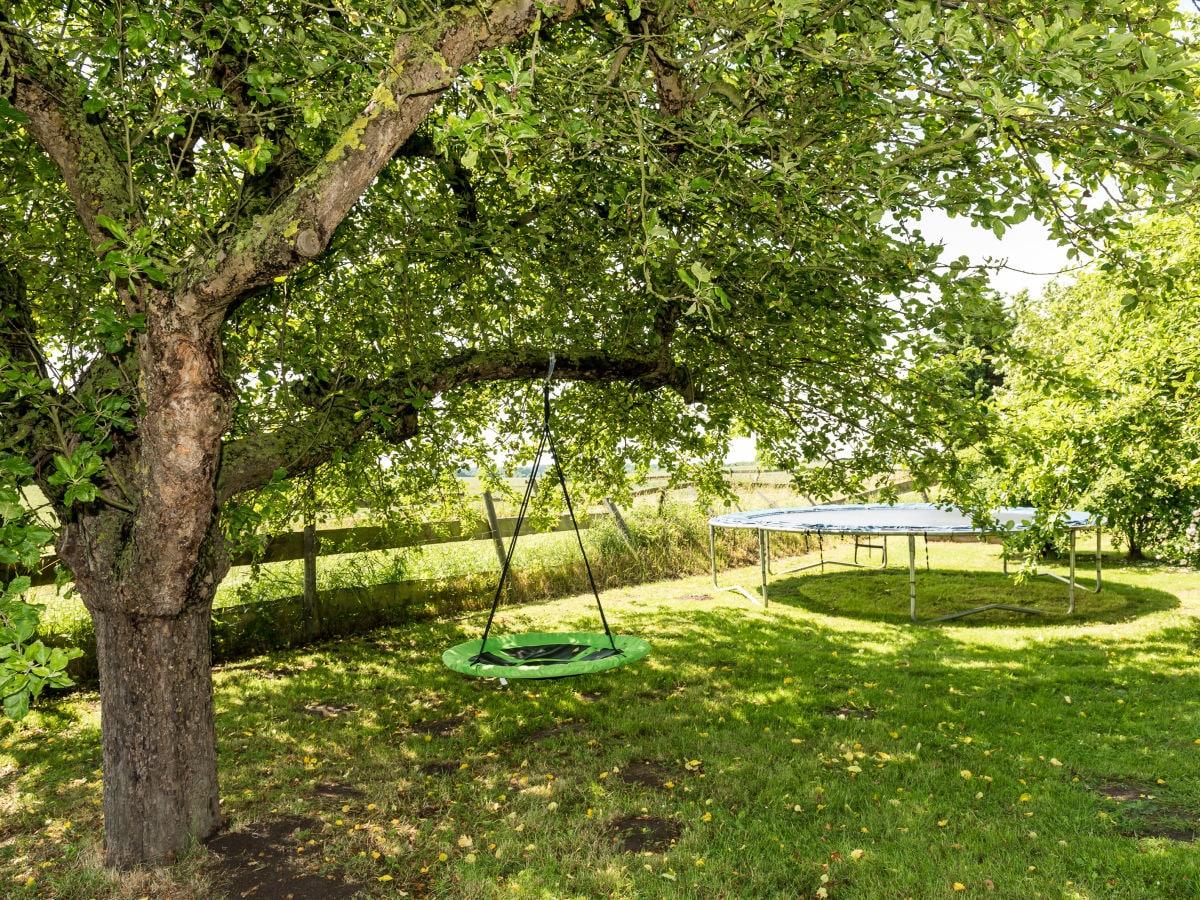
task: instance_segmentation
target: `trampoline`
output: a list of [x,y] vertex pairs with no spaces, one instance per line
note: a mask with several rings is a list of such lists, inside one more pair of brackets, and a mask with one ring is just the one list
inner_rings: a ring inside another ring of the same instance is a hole
[[[960,510],[925,503],[888,505],[882,504],[842,505],[760,510],[725,514],[710,519],[710,564],[715,589],[736,592],[766,607],[768,575],[783,574],[829,565],[879,569],[887,566],[887,538],[892,536],[908,538],[910,618],[913,622],[928,623],[955,619],[995,609],[1045,615],[1047,610],[1003,604],[989,604],[925,620],[918,619],[916,601],[916,538],[970,536],[984,537],[1028,529],[1037,511],[1030,507],[1008,507],[991,511],[999,527],[989,530],[979,528]],[[1050,577],[1069,586],[1068,616],[1074,612],[1076,588],[1098,594],[1101,589],[1101,520],[1086,511],[1067,511],[1057,520],[1058,528],[1069,532],[1069,576],[1039,571],[1035,575]],[[721,587],[717,580],[716,557],[716,529],[751,529],[757,532],[760,562],[761,599],[740,586]],[[776,532],[824,535],[855,536],[855,561],[825,560],[822,544],[820,561],[775,574],[770,568],[770,534]],[[1076,532],[1087,529],[1096,530],[1095,587],[1085,587],[1076,580]],[[857,563],[858,549],[882,550],[882,563],[877,567]]]

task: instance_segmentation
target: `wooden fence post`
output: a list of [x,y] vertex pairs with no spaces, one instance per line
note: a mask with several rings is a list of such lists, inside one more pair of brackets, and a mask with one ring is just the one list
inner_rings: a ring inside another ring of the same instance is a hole
[[503,569],[506,558],[506,553],[495,508],[494,501],[490,491],[485,491],[483,495],[486,515],[501,569]]
[[303,531],[303,551],[304,573],[303,600],[307,618],[306,629],[309,637],[317,637],[320,633],[320,622],[317,604],[316,560],[318,555],[318,542],[316,534],[314,510],[315,504],[315,493],[312,479],[308,478],[307,501],[305,512],[305,525]]
[[605,505],[613,517],[614,521],[621,532],[625,540],[630,547],[635,547],[636,543],[635,538],[616,505],[610,498],[606,497],[603,500]]

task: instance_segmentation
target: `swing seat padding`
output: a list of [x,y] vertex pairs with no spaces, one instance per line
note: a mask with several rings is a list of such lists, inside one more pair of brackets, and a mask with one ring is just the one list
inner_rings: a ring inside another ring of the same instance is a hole
[[605,671],[640,659],[648,654],[650,647],[644,639],[625,635],[613,635],[611,639],[603,633],[525,633],[489,636],[484,648],[482,640],[474,640],[457,645],[443,652],[443,663],[453,671],[472,676],[534,679],[563,677]]

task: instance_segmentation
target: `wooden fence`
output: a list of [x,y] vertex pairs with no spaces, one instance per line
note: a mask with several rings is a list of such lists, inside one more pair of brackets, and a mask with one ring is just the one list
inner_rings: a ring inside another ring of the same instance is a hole
[[[349,528],[319,529],[310,526],[300,531],[285,533],[268,538],[262,553],[242,552],[232,559],[232,566],[306,560],[306,595],[315,590],[315,559],[322,556],[378,551],[465,541],[493,540],[501,563],[505,552],[502,541],[513,536],[516,517],[497,517],[493,497],[484,492],[485,518],[473,521],[442,521],[412,524],[398,527],[364,526]],[[790,486],[792,476],[780,470],[762,469],[729,469],[725,475],[731,485],[751,489],[759,501],[768,506],[776,506],[760,489]],[[16,575],[28,575],[34,587],[54,583],[57,557],[44,556],[35,568],[0,567],[0,579],[6,580]],[[652,475],[631,494],[635,497],[695,489],[691,484],[670,486],[670,475]],[[615,503],[605,498],[606,512],[591,512],[580,518],[580,527],[587,528],[589,519],[612,517],[628,540],[630,533]],[[850,497],[837,498],[831,502],[862,502],[878,498],[883,488]],[[915,484],[909,479],[895,482],[889,488],[899,493],[912,490]],[[550,532],[570,530],[570,518],[563,514]]]
[[[254,563],[273,563],[340,554],[369,552],[466,541],[509,539],[515,531],[516,517],[504,517],[495,520],[495,528],[484,519],[476,522],[448,521],[433,522],[401,527],[366,526],[350,528],[316,529],[285,533],[269,538],[261,555],[246,550],[231,559],[232,566],[245,566]],[[57,556],[45,556],[36,569],[0,570],[3,578],[24,574],[30,576],[33,586],[54,584]],[[562,515],[554,527],[537,533],[557,532],[570,530],[570,517]],[[589,520],[608,517],[608,513],[593,512],[580,519],[580,528],[588,528]],[[530,532],[527,527],[522,529],[522,534]]]

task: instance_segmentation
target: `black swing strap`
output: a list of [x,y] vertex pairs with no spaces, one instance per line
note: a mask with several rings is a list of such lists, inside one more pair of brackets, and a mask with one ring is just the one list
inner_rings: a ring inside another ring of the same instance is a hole
[[482,637],[479,654],[483,655],[510,569],[515,550],[533,493],[544,451],[549,445],[572,525],[604,629],[613,650],[616,651],[615,641],[601,603],[598,590],[574,512],[563,469],[560,464],[550,425],[550,388],[555,366],[555,356],[552,352],[543,388],[543,414],[541,434],[533,465],[514,527],[514,533],[508,547],[490,612]]
[[481,641],[480,654],[486,649],[486,644],[509,572],[517,543],[529,505],[542,457],[547,441],[547,432],[543,429],[535,456],[531,473],[526,485],[524,496],[515,521],[514,533],[508,546],[491,608]]
[[[549,424],[550,420],[549,391],[549,380],[547,380],[544,392],[544,410],[545,432],[555,463],[555,467],[575,536],[585,567],[591,590],[595,599],[605,634],[608,638],[612,649],[616,650],[615,642],[604,612],[595,580],[583,542],[579,526],[575,516],[564,473]],[[553,370],[553,355],[551,361],[551,373]]]

